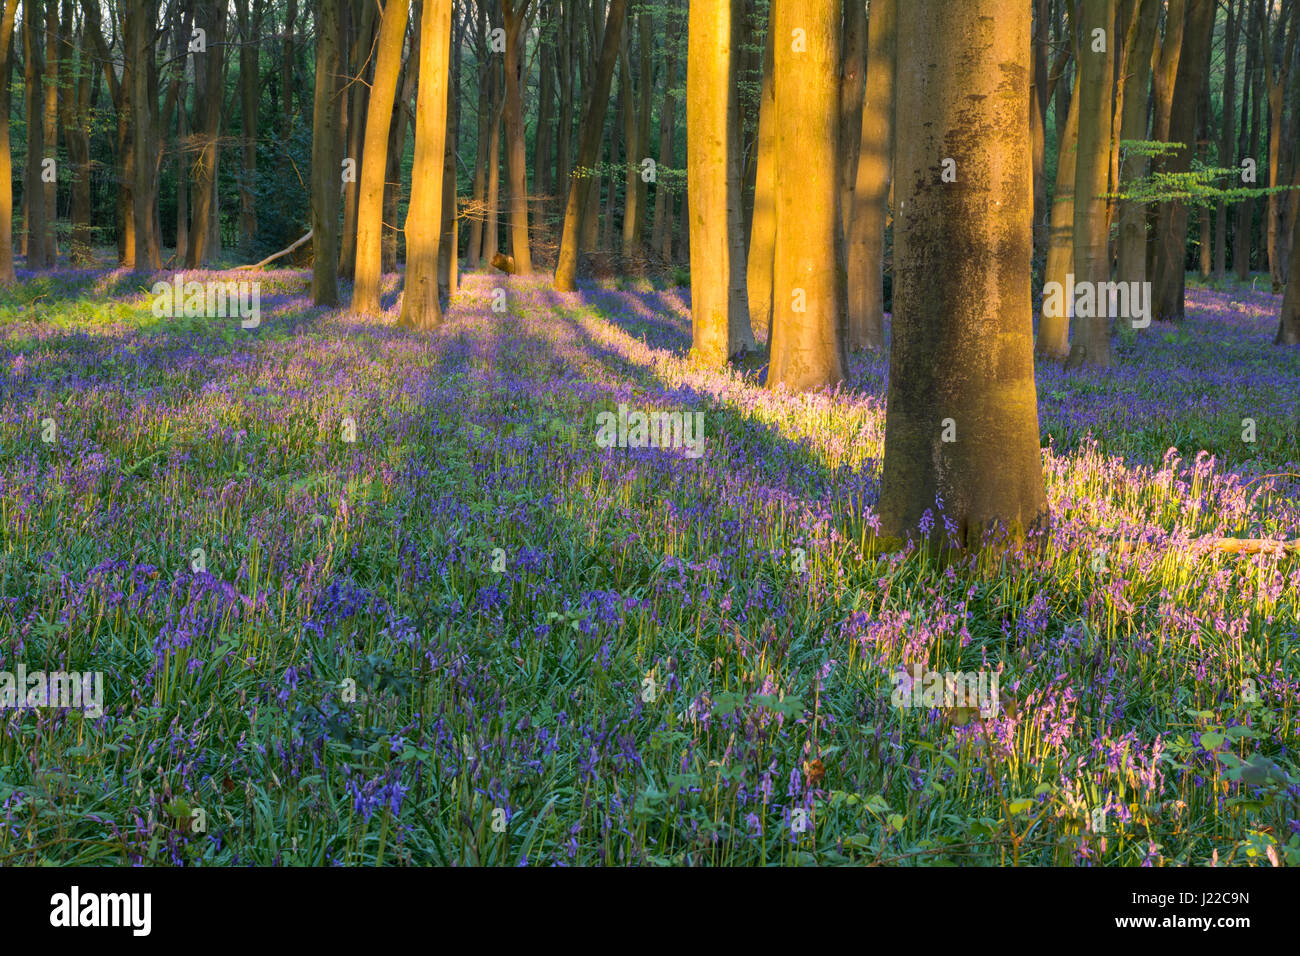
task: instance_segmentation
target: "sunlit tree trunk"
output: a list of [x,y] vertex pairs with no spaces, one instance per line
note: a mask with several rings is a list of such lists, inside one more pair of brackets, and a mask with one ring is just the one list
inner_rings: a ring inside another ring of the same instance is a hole
[[432,329],[442,322],[438,276],[438,252],[442,224],[450,62],[450,32],[451,0],[424,0],[420,26],[419,80],[417,97],[415,153],[410,205],[405,225],[407,246],[405,280],[399,324],[409,328]]
[[840,5],[832,0],[791,0],[774,5],[774,72],[776,131],[776,235],[773,283],[773,328],[767,387],[785,386],[797,391],[836,385],[843,377],[840,319],[845,305],[839,213],[839,93]]
[[600,51],[586,112],[581,123],[577,167],[571,179],[557,264],[553,285],[557,291],[573,291],[576,287],[579,244],[586,216],[590,189],[593,179],[589,174],[596,161],[603,130],[613,72],[619,51],[620,37],[626,14],[626,0],[610,0]]
[[861,118],[862,125],[853,201],[854,207],[849,226],[848,259],[848,344],[851,349],[881,349],[884,344],[883,302],[883,269],[885,232],[894,152],[894,111],[896,0],[873,0],[867,25],[868,46],[864,103]]
[[[999,525],[1014,543],[1046,525],[1047,512],[1041,461],[1031,336],[1032,162],[1028,109],[1030,10],[1021,0],[906,0],[898,5],[898,56],[909,68],[898,72],[897,114],[900,118],[896,155],[895,286],[880,514],[881,545],[894,548],[910,535],[940,546],[947,542],[949,521],[958,547],[979,547],[987,530]],[[938,158],[955,160],[958,182],[942,182]]]
[[388,0],[381,15],[374,76],[368,104],[358,198],[356,257],[351,312],[359,315],[379,313],[380,306],[382,214],[389,131],[399,75],[410,0]]
[[13,218],[13,184],[10,133],[11,86],[10,79],[11,62],[10,51],[15,25],[18,0],[4,0],[3,10],[0,14],[0,285],[13,284],[16,280],[14,266],[12,222]]

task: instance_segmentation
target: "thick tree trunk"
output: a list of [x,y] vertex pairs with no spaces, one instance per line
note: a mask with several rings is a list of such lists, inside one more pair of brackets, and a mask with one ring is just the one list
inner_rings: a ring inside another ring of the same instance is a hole
[[358,200],[355,274],[350,311],[358,316],[380,312],[380,293],[382,254],[381,246],[384,187],[388,163],[387,147],[394,100],[396,94],[409,8],[409,0],[387,0],[380,21],[374,78],[368,104]]
[[476,155],[472,187],[472,214],[466,254],[466,266],[471,269],[478,268],[483,243],[484,223],[483,213],[485,198],[489,121],[492,108],[488,78],[488,71],[486,5],[481,3],[477,7],[476,49],[478,98],[476,114],[477,118]]
[[1276,344],[1290,346],[1300,345],[1300,216],[1296,216],[1293,225],[1293,232],[1291,240],[1289,270],[1290,280],[1287,284],[1282,304],[1279,326],[1275,341]]
[[[409,119],[413,116],[410,104],[416,92],[416,78],[415,67],[418,62],[418,32],[416,32],[399,74],[398,90],[395,100],[387,150],[387,170],[385,176],[383,210],[383,226],[381,238],[381,274],[396,272],[398,260],[399,231],[397,227],[398,209],[403,189],[402,167]],[[409,22],[418,25],[421,9],[421,0],[412,0]]]
[[[1203,72],[1207,64],[1206,48],[1211,41],[1216,7],[1215,0],[1188,0],[1185,34],[1187,43],[1180,60],[1170,114],[1169,141],[1185,144],[1169,154],[1164,165],[1165,172],[1182,173],[1190,170],[1196,127],[1196,109],[1201,90]],[[1185,202],[1160,203],[1157,238],[1159,243],[1153,285],[1153,317],[1165,321],[1183,319],[1188,210]]]
[[457,293],[459,278],[459,261],[456,152],[458,145],[460,114],[459,104],[460,52],[460,29],[453,26],[451,40],[451,81],[448,96],[443,173],[443,190],[441,208],[441,229],[438,253],[438,283],[448,297]]
[[420,26],[420,49],[415,151],[410,205],[405,225],[407,240],[407,263],[399,324],[409,328],[432,329],[442,322],[438,277],[438,256],[442,219],[448,114],[448,81],[450,61],[450,34],[451,0],[424,0]]
[[333,307],[339,305],[338,270],[338,230],[340,195],[339,123],[343,90],[341,43],[342,11],[339,3],[325,3],[317,11],[313,127],[313,145],[311,174],[313,255],[312,295],[314,305]]
[[523,30],[531,0],[501,0],[505,26],[505,128],[508,175],[509,179],[511,252],[517,274],[528,275],[532,272],[529,230],[528,189],[525,134],[522,101],[522,48],[524,44]]
[[575,291],[580,237],[583,231],[592,179],[589,173],[596,161],[602,135],[615,63],[619,52],[620,38],[626,14],[626,0],[610,0],[600,51],[586,112],[581,123],[577,168],[571,179],[557,264],[553,285],[557,291]]
[[499,238],[500,148],[502,117],[504,105],[501,89],[500,71],[493,65],[492,70],[492,103],[487,152],[487,189],[485,203],[485,220],[482,247],[482,260],[489,263],[498,251]]
[[773,281],[773,327],[767,387],[799,391],[837,385],[843,378],[840,324],[845,305],[839,214],[839,93],[840,5],[832,0],[791,0],[774,6],[774,72],[777,164],[775,181],[776,233]]
[[850,349],[879,349],[884,347],[883,294],[884,244],[895,144],[894,97],[896,46],[896,0],[873,0],[867,27],[868,48],[862,126],[848,248],[848,324]]
[[[897,144],[895,298],[880,509],[881,546],[897,546],[909,535],[943,548],[951,535],[958,547],[979,547],[992,527],[1002,527],[1013,544],[1046,527],[1048,515],[1040,454],[1030,307],[1032,160],[1028,112],[1030,18],[1028,4],[1003,0],[907,0],[898,6],[898,56],[909,68],[898,72],[897,113],[900,118]],[[955,159],[960,187],[940,181],[936,156]]]
[[731,215],[731,199],[739,199],[737,104],[733,70],[734,0],[691,0],[688,33],[687,85],[687,163],[688,191],[692,198],[690,275],[692,323],[692,359],[703,366],[720,367],[746,347],[749,319],[731,293],[743,271],[743,248],[738,260],[731,228],[740,226]]
[[[1107,199],[1113,117],[1114,31],[1116,0],[1083,0],[1078,49],[1079,89],[1076,93],[1079,111],[1074,206],[1073,214],[1074,270],[1077,281],[1090,283],[1094,291],[1111,278],[1108,251]],[[1109,303],[1094,302],[1093,315],[1083,320],[1081,329],[1085,363],[1103,369],[1110,365],[1110,330]],[[1095,49],[1102,42],[1093,31],[1103,30],[1104,50]]]

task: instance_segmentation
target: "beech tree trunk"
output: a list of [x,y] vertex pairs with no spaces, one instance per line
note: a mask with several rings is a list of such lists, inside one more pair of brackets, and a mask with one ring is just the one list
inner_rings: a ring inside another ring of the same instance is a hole
[[13,250],[13,184],[10,127],[11,91],[10,74],[11,67],[10,52],[15,25],[18,0],[5,0],[0,17],[0,285],[13,284],[16,280]]
[[[839,209],[839,95],[840,5],[832,0],[791,0],[774,5],[774,73],[777,159],[775,186],[776,228],[773,281],[773,328],[767,387],[785,386],[796,391],[832,386],[843,380],[841,322],[845,304]],[[693,214],[698,218],[697,197],[692,197]],[[697,238],[692,236],[693,257]]]
[[[1133,70],[1124,76],[1121,140],[1146,140],[1150,98],[1151,62],[1162,4],[1160,0],[1137,0],[1140,5],[1133,54],[1130,60]],[[1146,209],[1141,205],[1121,199],[1117,211],[1118,231],[1116,261],[1118,282],[1146,282]],[[1121,161],[1120,182],[1133,182],[1145,177],[1149,170],[1147,157],[1127,152]]]
[[438,253],[443,224],[442,214],[448,109],[451,0],[424,0],[420,26],[419,80],[417,98],[415,152],[410,204],[405,226],[407,238],[407,263],[399,324],[409,328],[432,329],[442,322],[438,276]]
[[402,52],[409,10],[409,0],[387,0],[381,15],[374,76],[368,104],[358,198],[356,256],[351,312],[358,315],[379,313],[382,255],[382,215],[389,129],[401,64]]
[[[756,147],[756,169],[747,264],[747,293],[752,327],[766,329],[766,344],[770,352],[772,344],[772,323],[773,277],[776,231],[775,183],[776,179],[776,131],[774,71],[774,25],[773,14],[770,7],[767,34],[764,48]],[[888,4],[894,0],[877,0]]]
[[[1188,0],[1185,33],[1187,43],[1180,60],[1170,114],[1169,141],[1185,144],[1169,154],[1164,165],[1166,172],[1179,173],[1190,170],[1195,138],[1197,104],[1208,59],[1207,49],[1212,37],[1216,0]],[[1188,210],[1185,202],[1160,203],[1157,238],[1159,243],[1154,276],[1152,309],[1154,318],[1166,321],[1183,319]]]
[[[1083,0],[1078,47],[1078,140],[1073,218],[1074,270],[1076,282],[1090,282],[1094,290],[1111,278],[1108,246],[1107,201],[1104,197],[1108,190],[1113,114],[1113,91],[1116,0]],[[1093,315],[1084,319],[1081,330],[1085,364],[1103,369],[1110,365],[1110,318],[1104,314],[1109,305],[1094,301]]]
[[340,119],[343,89],[341,41],[342,11],[339,3],[325,3],[318,9],[313,118],[313,145],[311,173],[313,265],[312,293],[314,305],[332,307],[339,305],[338,272],[338,227],[341,192],[338,124]]
[[501,0],[505,32],[505,110],[504,115],[508,174],[509,178],[511,251],[517,275],[529,275],[532,271],[529,230],[528,187],[525,134],[522,102],[521,49],[523,45],[523,30],[531,0]]
[[867,27],[868,47],[861,132],[848,245],[848,344],[851,349],[879,349],[884,347],[883,293],[884,240],[894,156],[895,130],[894,109],[896,41],[896,0],[873,0]]
[[24,77],[26,90],[27,160],[23,186],[26,215],[26,267],[30,270],[43,270],[50,264],[47,258],[47,218],[42,181],[43,163],[45,151],[44,137],[42,80],[44,72],[43,65],[42,36],[44,27],[42,0],[24,0]]
[[[1013,545],[1046,528],[1048,516],[1040,454],[1030,304],[1032,237],[1032,157],[1028,110],[1030,14],[1028,4],[1014,0],[906,0],[898,6],[898,56],[909,68],[898,72],[897,109],[900,118],[896,157],[895,290],[880,511],[881,546],[897,546],[909,536],[942,548],[952,538],[958,548],[990,544],[985,533],[999,526]],[[936,156],[956,160],[958,183],[942,183]]]
[[596,161],[603,130],[613,72],[619,50],[619,42],[626,14],[626,0],[610,0],[600,51],[586,112],[581,123],[577,167],[571,180],[558,259],[553,285],[557,291],[575,291],[580,237],[583,230],[592,179],[590,172]]

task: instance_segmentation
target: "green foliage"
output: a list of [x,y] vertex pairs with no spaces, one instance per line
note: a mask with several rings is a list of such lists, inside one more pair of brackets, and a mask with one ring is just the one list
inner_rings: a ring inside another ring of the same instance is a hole
[[[1241,170],[1208,165],[1193,156],[1190,170],[1183,172],[1170,172],[1155,167],[1145,176],[1121,183],[1120,191],[1108,194],[1104,198],[1143,204],[1182,202],[1195,207],[1215,206],[1221,202],[1230,204],[1298,187],[1291,186],[1251,187],[1240,184]],[[1127,155],[1137,155],[1157,160],[1185,147],[1183,143],[1169,142],[1123,140],[1120,149]],[[1230,185],[1221,184],[1237,178],[1238,184]]]

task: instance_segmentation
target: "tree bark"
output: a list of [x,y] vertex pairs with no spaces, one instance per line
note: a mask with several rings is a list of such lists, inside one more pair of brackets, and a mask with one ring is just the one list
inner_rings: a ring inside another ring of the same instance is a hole
[[384,187],[386,176],[389,129],[397,86],[409,9],[409,0],[387,0],[381,16],[374,78],[369,97],[358,198],[355,276],[350,310],[354,314],[363,315],[379,313],[382,254],[381,243]]
[[342,11],[340,3],[325,3],[317,10],[313,124],[313,146],[311,175],[313,254],[312,296],[314,305],[332,307],[339,305],[338,270],[338,236],[341,189],[338,122],[340,118],[343,93],[341,53]]
[[[1162,4],[1160,0],[1137,0],[1140,4],[1132,58],[1126,57],[1132,68],[1123,78],[1123,99],[1120,140],[1146,140],[1150,102],[1151,62]],[[1142,205],[1122,199],[1118,204],[1117,269],[1117,280],[1125,282],[1146,282],[1146,210]],[[1120,169],[1120,182],[1135,182],[1148,174],[1148,161],[1146,157],[1131,152],[1124,154]]]
[[42,117],[43,96],[42,91],[43,65],[42,36],[44,28],[42,0],[24,0],[24,77],[26,89],[26,119],[28,142],[26,170],[23,185],[26,214],[26,265],[29,270],[41,270],[50,265],[47,256],[47,213],[42,183],[43,161],[45,153],[44,128]]
[[12,86],[10,80],[11,61],[10,52],[15,25],[18,0],[5,0],[0,16],[0,285],[9,285],[16,282],[13,249],[13,191],[12,158],[10,138],[10,115]]
[[571,180],[558,259],[553,284],[557,291],[575,291],[580,237],[583,230],[592,178],[590,173],[597,157],[603,130],[613,72],[619,49],[619,42],[626,14],[626,0],[610,0],[601,46],[586,112],[581,123],[577,167]]
[[[880,508],[881,546],[897,546],[910,535],[941,549],[952,536],[958,548],[990,545],[985,533],[999,526],[1013,545],[1046,528],[1048,516],[1040,454],[1030,306],[1032,235],[1032,157],[1029,123],[1029,5],[1011,0],[907,0],[898,7],[898,56],[909,68],[898,72],[897,109],[900,118],[897,148],[895,297]],[[937,158],[956,160],[958,182],[941,182]]]
[[[1069,112],[1064,124],[1058,158],[1056,185],[1053,193],[1045,275],[1045,283],[1059,283],[1064,289],[1068,284],[1067,276],[1074,271],[1074,213],[1077,170],[1079,115],[1080,96],[1077,88],[1069,101]],[[1037,340],[1035,346],[1036,354],[1052,359],[1064,359],[1068,353],[1069,328],[1073,313],[1073,301],[1066,301],[1061,315],[1048,315],[1045,308],[1040,316]],[[1075,81],[1078,86],[1079,72],[1076,68]]]
[[348,141],[344,158],[351,161],[352,175],[344,186],[344,214],[340,253],[339,272],[341,278],[353,279],[355,272],[358,206],[365,131],[370,86],[369,78],[373,76],[376,14],[378,6],[373,0],[361,0],[361,13],[351,56],[350,98],[348,110]]
[[[1203,73],[1207,63],[1207,47],[1211,41],[1216,8],[1214,0],[1188,0],[1186,31],[1187,43],[1181,57],[1171,107],[1168,133],[1169,141],[1185,144],[1168,155],[1163,167],[1167,172],[1182,173],[1190,169],[1194,146],[1197,106],[1201,90]],[[1152,316],[1163,321],[1183,319],[1188,210],[1185,202],[1160,203],[1157,237],[1159,245],[1153,284]]]
[[884,347],[883,292],[884,243],[895,144],[894,101],[896,47],[896,0],[873,0],[867,27],[868,50],[862,125],[848,249],[848,306],[849,348],[879,350]]
[[[1083,0],[1078,47],[1078,140],[1073,218],[1074,264],[1075,280],[1089,282],[1094,290],[1111,278],[1108,248],[1107,200],[1113,116],[1113,82],[1115,58],[1115,30],[1116,0]],[[1081,330],[1086,364],[1099,368],[1110,367],[1110,319],[1107,304],[1095,301],[1092,315],[1083,321]],[[1104,52],[1094,49],[1099,42],[1094,30],[1103,30]]]
[[[834,386],[844,378],[840,324],[844,309],[839,206],[839,92],[840,6],[832,0],[791,0],[774,6],[774,74],[777,159],[775,181],[776,232],[773,280],[773,328],[767,388],[785,386],[795,391]],[[697,197],[691,198],[694,215],[698,218]]]
[[523,30],[531,0],[501,0],[505,31],[505,128],[508,177],[509,175],[511,252],[518,275],[530,275],[532,271],[529,230],[528,189],[525,134],[522,101],[522,62]]
[[195,56],[195,72],[201,83],[198,92],[198,128],[195,133],[199,146],[193,168],[194,203],[186,266],[192,270],[206,265],[214,250],[213,228],[219,218],[216,189],[217,179],[218,147],[223,101],[223,38],[227,5],[217,0],[202,0],[197,9],[201,12],[200,25],[206,30],[206,52]]
[[442,322],[438,277],[438,254],[442,223],[448,106],[448,82],[450,62],[450,34],[451,0],[424,0],[420,26],[419,82],[418,89],[415,152],[410,205],[405,226],[407,238],[407,263],[399,324],[407,328],[432,329]]

